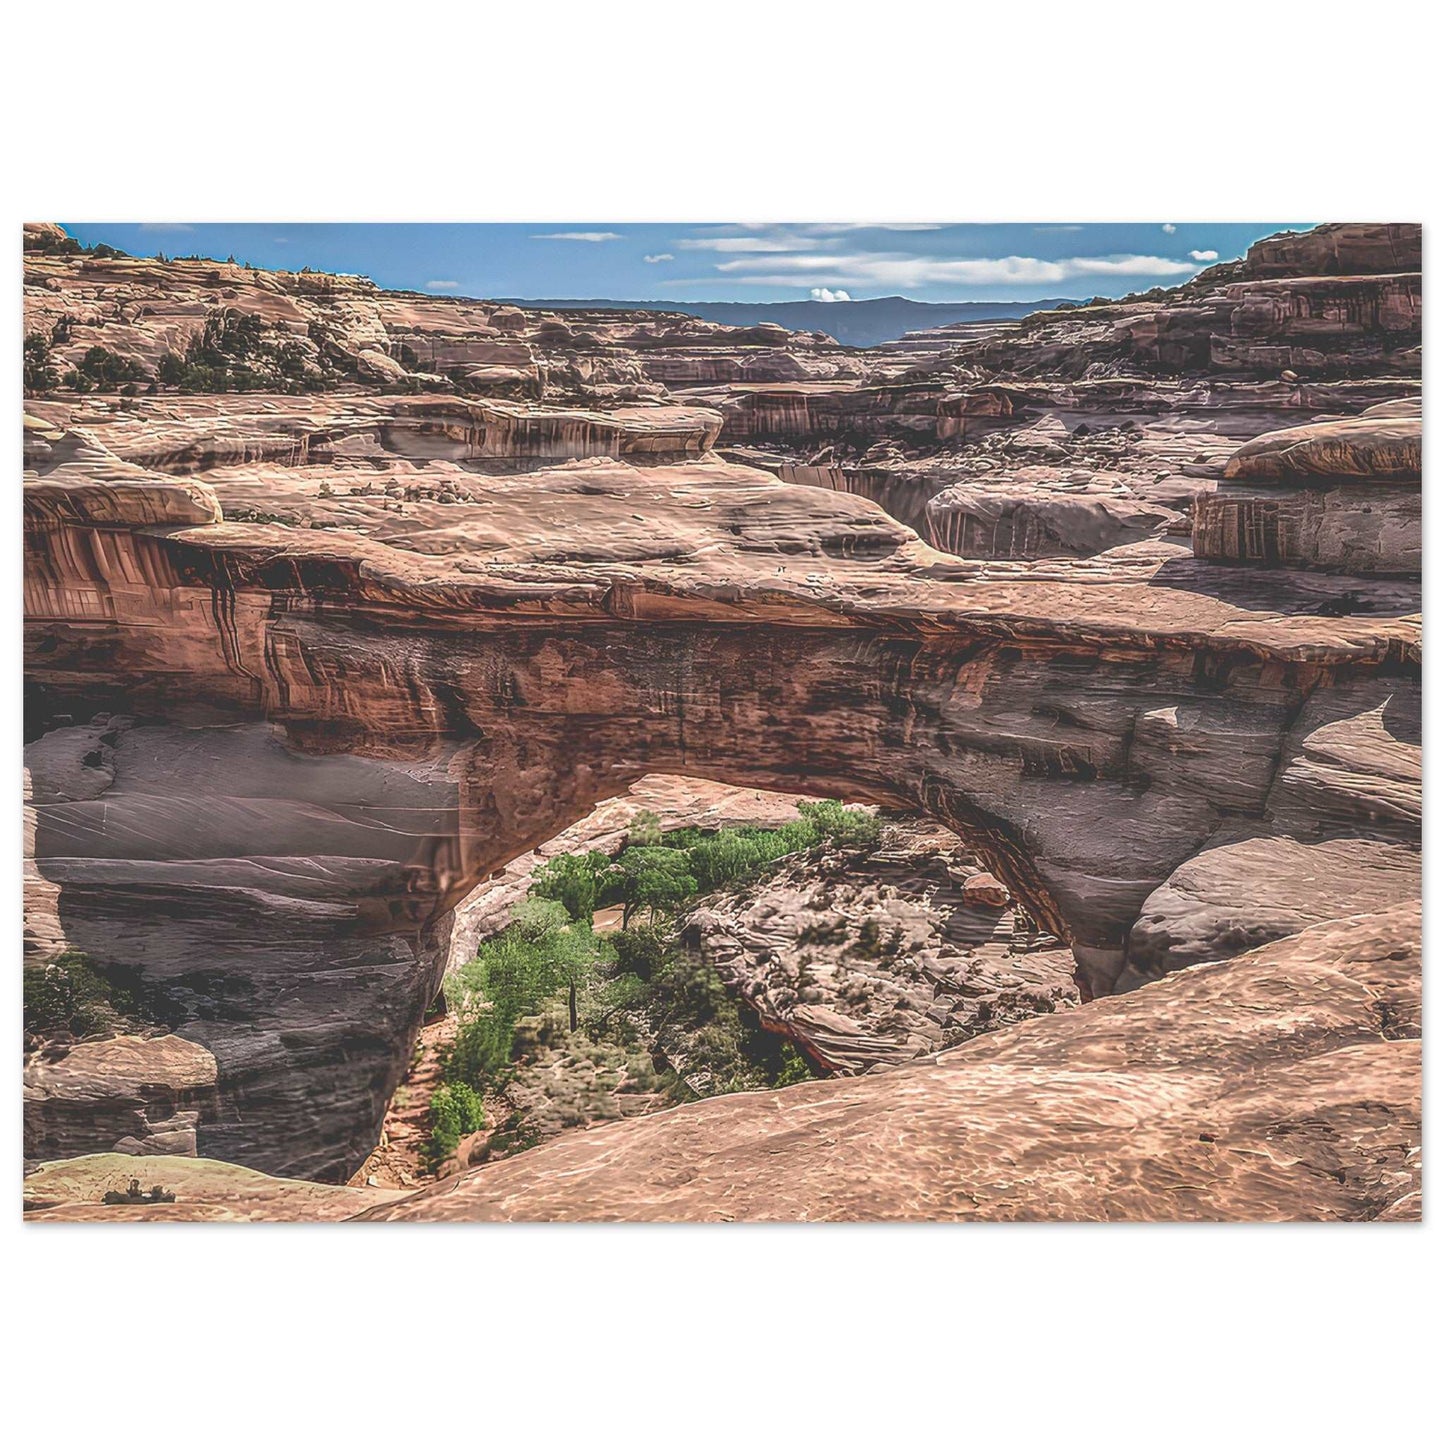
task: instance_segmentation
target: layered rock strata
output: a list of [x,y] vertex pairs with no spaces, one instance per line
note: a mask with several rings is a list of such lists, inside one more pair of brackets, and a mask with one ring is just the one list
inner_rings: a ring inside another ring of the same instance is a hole
[[[972,582],[868,505],[715,462],[650,470],[603,462],[510,477],[398,546],[361,532],[215,521],[215,494],[199,482],[67,480],[64,464],[29,483],[28,638],[35,732],[99,725],[114,733],[99,794],[37,804],[36,859],[71,947],[145,973],[190,1036],[216,1054],[231,1107],[201,1137],[203,1151],[309,1176],[355,1163],[366,1152],[444,958],[454,907],[477,881],[648,772],[684,770],[745,786],[828,792],[929,812],[973,842],[1048,929],[1072,945],[1091,992],[1108,991],[1125,965],[1128,934],[1147,895],[1234,818],[1263,816],[1283,741],[1308,696],[1323,685],[1373,699],[1379,676],[1414,667],[1418,631],[1381,592],[1376,615],[1319,618],[1280,588],[1269,612],[1228,600],[1236,572],[1167,553],[1122,576],[1107,569],[1049,583],[1029,574]],[[190,507],[193,525],[153,525]],[[548,513],[567,520],[549,540]]]
[[[544,405],[508,392],[472,398],[380,386],[316,395],[93,397],[58,394],[31,401],[26,489],[28,735],[34,860],[26,877],[28,945],[41,957],[67,946],[141,981],[173,1035],[217,1060],[214,1109],[198,1110],[196,1148],[223,1158],[310,1178],[345,1178],[375,1142],[379,1122],[453,946],[457,907],[479,883],[651,772],[686,773],[746,788],[829,794],[920,812],[959,833],[1040,924],[1070,948],[1084,993],[1097,996],[1297,930],[1319,919],[1378,909],[1418,895],[1418,586],[1390,561],[1371,570],[1353,557],[1409,560],[1400,526],[1352,552],[1353,572],[1237,564],[1175,541],[1191,490],[1259,479],[1225,475],[1238,451],[1278,427],[1280,406],[1358,411],[1416,386],[1401,352],[1383,384],[1355,368],[1353,342],[1315,377],[1229,387],[1211,419],[1191,417],[1200,379],[1084,375],[1133,353],[1106,317],[1069,312],[975,347],[1013,359],[1006,386],[974,385],[977,403],[937,376],[880,387],[812,382],[817,414],[888,420],[938,445],[941,416],[1001,437],[1045,394],[1065,403],[1025,452],[1059,477],[1038,479],[1006,551],[966,560],[935,551],[863,497],[792,484],[711,450],[735,413],[690,392],[681,406]],[[162,346],[157,316],[195,294],[189,263],[93,263],[39,252],[27,302],[85,328],[95,306],[110,341]],[[317,295],[360,336],[394,304],[334,278],[202,282],[304,311]],[[515,308],[492,306],[484,323],[438,302],[407,300],[418,326],[486,324],[501,337],[544,327]],[[1070,463],[1114,454],[1130,502],[1121,522],[1113,487]],[[1085,536],[1081,520],[1043,523],[1063,497],[1081,512],[1098,505],[1111,525]],[[1259,446],[1235,466],[1260,456],[1341,456],[1339,447]],[[1173,299],[1185,307],[1251,278],[1202,281]],[[572,360],[593,342],[546,332]]]
[[1226,465],[1223,479],[1214,491],[1201,494],[1195,504],[1193,543],[1197,557],[1274,566],[1311,568],[1358,576],[1419,576],[1422,568],[1422,415],[1418,399],[1371,406],[1357,418],[1316,423],[1264,434],[1237,450]]
[[952,835],[937,829],[889,824],[880,848],[866,855],[832,854],[788,862],[765,880],[704,904],[682,920],[681,935],[757,1013],[765,1027],[786,1036],[826,1073],[860,1073],[938,1052],[979,1034],[1077,1002],[1073,956],[1048,935],[1040,936],[1013,906],[1007,890],[982,870]]

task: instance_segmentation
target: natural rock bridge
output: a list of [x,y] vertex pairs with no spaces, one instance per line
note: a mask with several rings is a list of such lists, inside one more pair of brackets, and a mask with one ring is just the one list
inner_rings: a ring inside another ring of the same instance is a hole
[[1253,573],[1198,560],[1173,542],[1146,542],[1089,559],[1006,564],[945,558],[861,498],[794,487],[710,456],[654,467],[605,458],[470,482],[403,536],[384,501],[348,500],[350,532],[224,521],[212,487],[150,474],[69,433],[44,440],[57,459],[27,485],[27,666],[35,870],[28,882],[28,944],[44,953],[65,945],[133,978],[157,1014],[216,1057],[219,1077],[200,1124],[200,1152],[299,1177],[343,1178],[368,1151],[446,962],[452,910],[482,878],[651,771],[840,796],[929,812],[975,844],[1044,925],[1071,944],[1090,993],[1116,992],[1197,959],[1233,954],[1323,919],[1385,907],[1418,894],[1418,599],[1412,583]]

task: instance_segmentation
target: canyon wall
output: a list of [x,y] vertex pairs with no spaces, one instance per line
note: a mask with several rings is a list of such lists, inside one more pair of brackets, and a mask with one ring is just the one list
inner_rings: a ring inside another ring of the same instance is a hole
[[[39,958],[67,948],[136,983],[152,1023],[216,1061],[192,1122],[199,1153],[307,1179],[343,1180],[368,1152],[445,963],[457,908],[476,884],[651,772],[853,799],[920,811],[959,833],[1073,955],[1081,988],[1096,998],[1350,914],[1379,912],[1418,897],[1420,633],[1407,474],[1335,484],[1360,447],[1308,448],[1331,488],[1377,486],[1395,509],[1346,545],[1317,540],[1337,526],[1278,526],[1288,544],[1260,554],[1228,548],[1229,527],[1209,521],[1188,541],[1193,492],[1261,484],[1258,457],[1307,452],[1252,440],[1277,425],[1279,382],[1213,397],[1208,463],[1194,438],[1146,428],[1152,416],[1189,416],[1186,383],[1075,387],[1032,441],[1056,478],[1010,475],[1017,506],[1070,497],[970,558],[939,552],[863,496],[779,480],[772,470],[715,451],[741,423],[825,442],[840,417],[914,431],[949,453],[938,418],[976,416],[948,381],[814,384],[784,403],[709,398],[707,388],[609,406],[352,383],[323,394],[40,396],[27,400],[26,619],[28,810],[27,946]],[[1145,418],[1114,451],[1129,497],[1098,521],[1099,479],[1076,483],[1053,451],[1101,414]],[[578,352],[579,331],[501,307],[464,323]],[[67,266],[94,305],[90,262],[47,260],[43,307],[74,304]],[[136,295],[191,284],[159,263],[109,263]],[[410,300],[409,346],[462,324],[443,303]],[[386,339],[400,303],[357,294]],[[945,519],[976,497],[938,510],[942,539],[974,534]],[[1026,388],[997,406],[1017,418],[1039,402]],[[275,305],[299,306],[300,280],[283,283]]]

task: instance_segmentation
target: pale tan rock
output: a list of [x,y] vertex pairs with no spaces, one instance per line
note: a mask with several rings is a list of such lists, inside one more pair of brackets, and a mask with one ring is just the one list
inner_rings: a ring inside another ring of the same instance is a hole
[[[133,1222],[202,1221],[215,1222],[280,1221],[321,1221],[346,1219],[374,1202],[398,1201],[406,1196],[402,1191],[337,1187],[273,1177],[243,1167],[211,1159],[148,1158],[140,1160],[124,1154],[100,1153],[44,1164],[25,1178],[25,1219],[31,1222]],[[126,1192],[131,1178],[139,1178],[145,1193],[155,1186],[176,1196],[173,1203],[104,1206],[102,1197],[108,1191]]]
[[771,1093],[732,1095],[570,1136],[422,1190],[404,1201],[366,1211],[366,1219],[855,1220],[1351,1220],[1420,1217],[1419,908],[1405,907],[1385,914],[1332,922],[1234,959],[1187,970],[1124,997],[1042,1017],[975,1040],[936,1058],[860,1078],[819,1081]]

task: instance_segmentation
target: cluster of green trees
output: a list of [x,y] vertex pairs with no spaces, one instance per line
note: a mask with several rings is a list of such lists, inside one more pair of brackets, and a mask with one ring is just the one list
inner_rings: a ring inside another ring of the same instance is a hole
[[261,316],[226,307],[208,315],[201,334],[191,339],[183,356],[169,351],[160,356],[154,376],[135,360],[118,355],[101,346],[90,347],[77,365],[61,374],[54,363],[53,346],[69,338],[69,319],[58,320],[50,338],[37,331],[25,337],[23,381],[26,394],[37,395],[62,387],[81,393],[97,390],[133,395],[163,387],[184,392],[224,393],[266,390],[292,393],[323,390],[348,374],[346,359],[314,322],[312,326],[315,353],[294,337],[267,328]]
[[301,391],[322,389],[328,378],[311,364],[307,349],[297,340],[269,334],[260,315],[226,307],[207,316],[202,333],[191,340],[183,357],[167,351],[158,362],[156,378],[161,386],[188,392],[241,392],[257,390]]
[[85,393],[93,390],[118,391],[125,395],[137,395],[143,385],[149,386],[154,382],[151,374],[136,360],[119,355],[99,345],[89,347],[78,363],[63,374],[59,373],[53,359],[52,343],[66,339],[70,329],[63,319],[56,326],[50,338],[39,332],[27,335],[24,344],[23,386],[26,394],[43,394],[61,386],[78,393]]
[[59,374],[52,361],[50,342],[42,333],[31,333],[25,337],[23,352],[23,390],[26,395],[41,394],[54,389],[59,384]]
[[692,898],[748,876],[784,856],[825,843],[862,850],[876,846],[881,827],[875,814],[845,808],[836,799],[800,803],[798,821],[771,829],[754,827],[726,828],[710,832],[694,828],[663,834],[654,816],[643,813],[629,831],[628,843],[615,860],[596,850],[554,858],[535,873],[532,892],[561,902],[574,919],[589,918],[598,908],[621,904],[625,929],[641,907],[652,916],[675,908]]
[[123,357],[100,346],[93,346],[87,349],[78,365],[62,377],[62,385],[76,392],[87,392],[91,390],[118,391],[131,395],[137,394],[141,385],[151,382],[151,376],[141,364],[132,359]]
[[[522,1021],[543,1017],[543,1035],[553,1029],[630,1047],[671,1029],[687,1033],[692,1067],[710,1074],[714,1093],[773,1087],[810,1077],[810,1069],[790,1044],[762,1030],[751,1010],[737,1003],[711,966],[679,945],[676,914],[695,897],[756,874],[774,861],[824,843],[863,850],[876,846],[880,830],[877,818],[830,800],[801,804],[799,821],[776,828],[683,829],[664,835],[654,816],[643,814],[630,829],[628,843],[614,859],[597,850],[557,856],[535,872],[530,897],[516,909],[509,927],[481,944],[476,957],[446,981],[447,1000],[459,1019],[458,1034],[443,1063],[447,1087],[498,1092],[513,1070]],[[450,1102],[434,1126],[430,1155],[435,1163],[455,1148]],[[592,920],[597,909],[621,905],[623,926],[613,933],[595,933]],[[679,1102],[694,1095],[675,1075],[664,1082]]]

